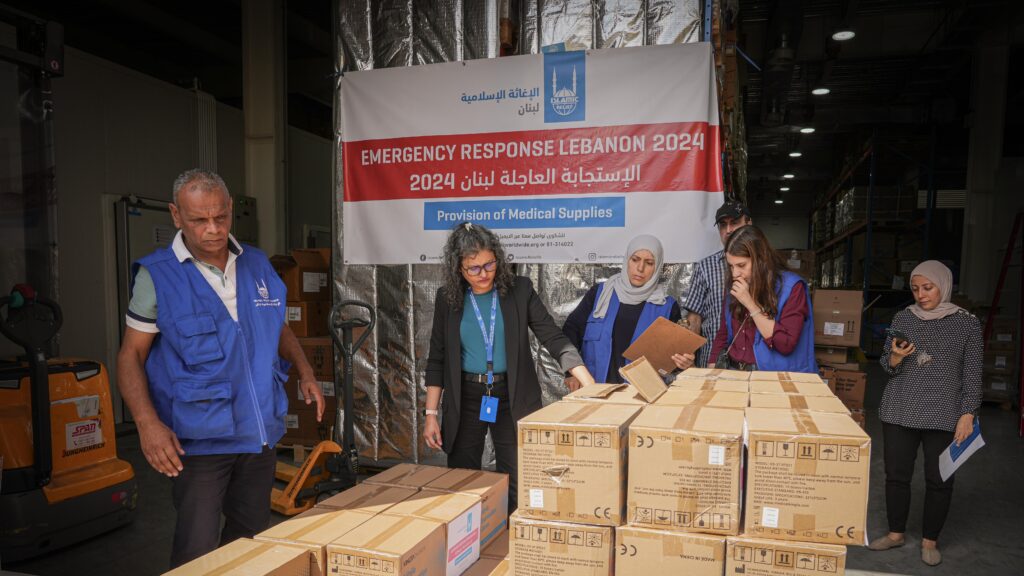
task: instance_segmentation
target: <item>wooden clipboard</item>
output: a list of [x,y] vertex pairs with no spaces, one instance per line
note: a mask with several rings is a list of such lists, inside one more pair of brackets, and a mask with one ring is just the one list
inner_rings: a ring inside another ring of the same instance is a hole
[[693,353],[707,343],[707,339],[663,317],[659,317],[624,351],[623,356],[632,361],[644,356],[659,373],[666,374],[676,370],[676,365],[671,358],[673,354]]

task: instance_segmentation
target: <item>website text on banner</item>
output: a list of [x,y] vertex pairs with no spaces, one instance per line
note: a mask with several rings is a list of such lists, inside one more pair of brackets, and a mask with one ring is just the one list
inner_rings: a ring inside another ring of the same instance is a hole
[[344,262],[351,264],[400,264],[438,261],[447,231],[463,220],[484,224],[499,234],[511,260],[532,263],[622,262],[621,249],[641,231],[659,236],[665,246],[666,262],[694,262],[720,248],[713,215],[723,201],[717,104],[711,47],[707,44],[683,44],[530,55],[347,73],[340,82],[344,184]]

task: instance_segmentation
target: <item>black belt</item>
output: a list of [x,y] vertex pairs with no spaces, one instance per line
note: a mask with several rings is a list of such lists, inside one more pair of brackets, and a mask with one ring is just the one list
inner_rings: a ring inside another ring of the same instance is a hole
[[[465,382],[469,382],[483,384],[487,384],[487,374],[481,374],[465,372],[462,372],[462,380]],[[493,373],[493,383],[497,384],[506,380],[506,373]]]

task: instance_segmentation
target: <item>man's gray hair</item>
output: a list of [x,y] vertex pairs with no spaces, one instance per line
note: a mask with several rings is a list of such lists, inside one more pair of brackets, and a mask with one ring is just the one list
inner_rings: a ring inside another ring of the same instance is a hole
[[172,200],[176,206],[178,203],[179,192],[188,185],[193,184],[203,191],[211,191],[217,188],[221,188],[230,199],[230,193],[227,186],[222,178],[214,172],[198,168],[193,168],[182,173],[176,178],[173,185]]

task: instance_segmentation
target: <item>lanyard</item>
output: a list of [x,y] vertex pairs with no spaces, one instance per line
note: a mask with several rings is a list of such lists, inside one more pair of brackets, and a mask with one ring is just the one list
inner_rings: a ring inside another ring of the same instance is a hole
[[497,301],[497,295],[492,293],[492,297],[490,323],[490,332],[488,333],[475,297],[470,288],[467,288],[482,335],[486,351],[487,373],[487,393],[490,397],[493,386],[493,361],[494,333],[496,321]]

